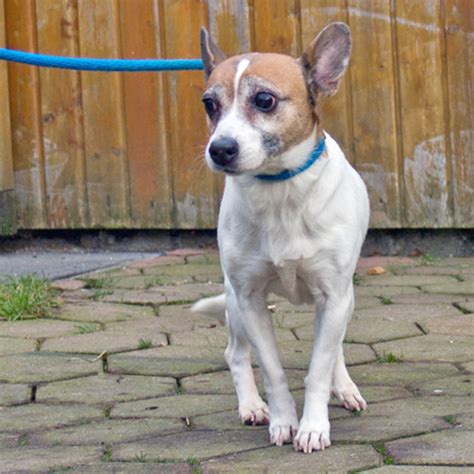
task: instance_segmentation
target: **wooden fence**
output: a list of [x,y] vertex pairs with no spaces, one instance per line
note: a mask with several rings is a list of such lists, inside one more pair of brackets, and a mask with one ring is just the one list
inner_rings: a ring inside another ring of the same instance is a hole
[[[474,10],[472,0],[59,0],[0,0],[0,42],[13,49],[69,56],[112,57],[162,57],[199,58],[198,32],[201,25],[206,25],[227,54],[257,50],[299,55],[303,48],[324,25],[333,20],[348,22],[352,30],[354,46],[350,68],[339,94],[322,104],[323,125],[340,143],[352,163],[362,175],[370,191],[373,228],[474,228],[474,155],[473,145]],[[52,70],[0,63],[0,225],[5,233],[16,229],[97,228],[215,228],[222,178],[208,172],[202,157],[207,134],[200,98],[204,85],[202,72],[150,73],[99,73]]]

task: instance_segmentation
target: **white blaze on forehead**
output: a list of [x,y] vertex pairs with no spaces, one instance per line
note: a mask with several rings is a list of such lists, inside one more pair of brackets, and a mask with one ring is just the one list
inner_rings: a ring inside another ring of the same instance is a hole
[[243,59],[239,62],[234,80],[234,104],[235,104],[237,96],[238,88],[241,76],[251,62],[247,59]]

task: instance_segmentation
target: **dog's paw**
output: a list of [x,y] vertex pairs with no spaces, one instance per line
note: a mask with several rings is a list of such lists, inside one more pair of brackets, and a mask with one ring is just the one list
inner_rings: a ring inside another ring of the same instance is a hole
[[332,393],[338,400],[342,406],[348,410],[355,411],[359,411],[367,409],[367,403],[360,393],[357,387],[353,382],[349,385],[344,387],[333,387]]
[[270,417],[269,416],[269,409],[266,403],[261,400],[252,404],[240,405],[239,408],[239,415],[241,420],[243,424],[248,425],[268,425]]
[[270,442],[278,446],[282,446],[284,444],[288,444],[292,443],[294,437],[298,429],[298,424],[296,420],[295,422],[291,423],[286,423],[272,422],[269,429],[270,437]]
[[305,454],[314,451],[323,450],[331,445],[329,431],[329,422],[321,423],[308,423],[302,422],[302,423],[293,441],[293,445],[296,451],[301,451]]

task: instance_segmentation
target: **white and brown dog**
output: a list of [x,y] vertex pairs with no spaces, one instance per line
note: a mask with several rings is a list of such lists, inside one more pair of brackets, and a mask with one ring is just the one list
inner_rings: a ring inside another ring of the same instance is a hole
[[[229,342],[225,354],[238,396],[240,417],[245,424],[269,424],[271,442],[277,445],[293,442],[296,449],[307,453],[330,446],[328,402],[332,392],[347,410],[366,409],[366,403],[346,370],[342,345],[346,327],[354,307],[353,274],[368,225],[369,203],[364,183],[345,158],[337,143],[320,127],[315,108],[320,96],[334,95],[348,64],[351,50],[350,30],[344,23],[331,23],[313,40],[299,60],[286,55],[252,53],[226,58],[203,28],[201,35],[201,46],[207,84],[203,99],[212,133],[206,151],[206,160],[211,170],[226,173],[225,189],[218,222],[218,240],[225,283],[225,295],[205,299],[196,303],[192,310],[204,313],[225,313],[229,330]],[[314,302],[316,307],[314,346],[308,374],[305,380],[305,399],[303,415],[299,423],[295,407],[279,357],[267,301],[269,293],[282,295],[295,304]],[[262,369],[268,405],[260,397],[253,376],[250,353],[252,348]]]

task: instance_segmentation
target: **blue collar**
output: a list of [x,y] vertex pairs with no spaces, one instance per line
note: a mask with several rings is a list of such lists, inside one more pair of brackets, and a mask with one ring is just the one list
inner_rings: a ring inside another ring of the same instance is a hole
[[325,148],[325,139],[323,136],[311,153],[307,161],[301,166],[295,169],[291,170],[286,169],[279,173],[274,175],[265,174],[261,174],[254,176],[258,179],[264,181],[283,181],[291,178],[303,172],[312,166],[315,162],[321,155]]

